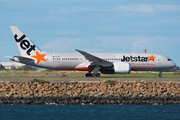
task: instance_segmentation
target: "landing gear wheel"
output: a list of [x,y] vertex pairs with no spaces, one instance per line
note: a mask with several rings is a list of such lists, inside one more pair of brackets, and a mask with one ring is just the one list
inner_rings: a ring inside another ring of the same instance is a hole
[[163,75],[161,74],[159,74],[160,79]]
[[96,77],[100,77],[100,73],[98,73],[97,72]]
[[86,75],[84,76],[89,77],[100,77],[100,73],[86,73]]
[[87,77],[91,77],[91,73],[86,73],[85,77],[86,76]]
[[93,73],[92,72],[91,77],[96,77],[96,75],[97,74]]

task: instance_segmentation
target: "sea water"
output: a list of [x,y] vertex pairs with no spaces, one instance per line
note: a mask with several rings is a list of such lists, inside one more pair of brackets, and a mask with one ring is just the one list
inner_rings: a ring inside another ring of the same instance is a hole
[[84,105],[86,104],[80,105],[61,105],[50,104],[46,105],[0,105],[0,120],[17,120],[15,119],[24,120],[60,120],[64,119],[77,120],[101,120],[99,119],[108,120],[128,119],[131,120],[141,120],[139,119],[145,120],[149,119],[150,120],[157,120],[162,119],[160,120],[170,119],[174,120],[175,119],[180,119],[180,105],[92,105],[94,104],[88,105]]

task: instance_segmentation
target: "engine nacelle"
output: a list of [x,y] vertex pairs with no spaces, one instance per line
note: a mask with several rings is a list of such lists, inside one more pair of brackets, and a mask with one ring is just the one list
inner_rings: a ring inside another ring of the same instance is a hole
[[114,67],[114,73],[121,74],[129,74],[131,71],[131,65],[129,63],[119,62],[115,62],[113,63]]

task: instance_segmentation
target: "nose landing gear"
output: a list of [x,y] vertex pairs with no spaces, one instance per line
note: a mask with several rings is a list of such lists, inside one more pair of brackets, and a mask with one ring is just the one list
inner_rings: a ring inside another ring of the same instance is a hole
[[163,75],[161,74],[159,74],[160,79]]
[[160,73],[164,72],[161,70],[159,74],[160,79],[163,75]]

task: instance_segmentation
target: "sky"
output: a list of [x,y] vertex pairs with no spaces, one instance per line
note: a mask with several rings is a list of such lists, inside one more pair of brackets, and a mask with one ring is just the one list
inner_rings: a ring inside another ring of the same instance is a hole
[[175,62],[177,66],[180,66],[180,53],[179,55],[180,47],[180,0],[52,0],[0,0],[0,61],[10,61],[9,58],[3,56],[15,56],[20,55],[19,51],[10,28],[10,26],[17,26],[42,50],[48,52],[69,52],[76,53],[75,49],[82,50],[91,53],[142,53],[144,48],[146,48],[148,53],[154,53],[164,55],[170,58]]

